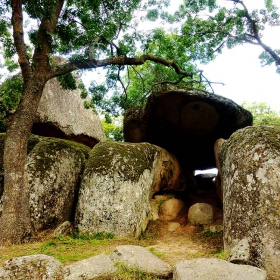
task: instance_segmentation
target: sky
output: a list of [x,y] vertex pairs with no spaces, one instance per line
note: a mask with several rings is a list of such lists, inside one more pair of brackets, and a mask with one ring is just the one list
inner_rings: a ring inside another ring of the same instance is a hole
[[[280,112],[280,74],[277,74],[275,65],[262,67],[258,57],[262,51],[262,47],[246,44],[230,49],[224,49],[222,54],[218,55],[215,60],[206,65],[200,65],[200,69],[204,71],[203,73],[210,81],[223,83],[226,85],[216,84],[212,85],[215,93],[228,98],[239,104],[243,103],[245,101],[250,103],[254,102],[265,102],[275,111]],[[273,48],[280,48],[280,27],[267,27],[263,34],[263,42]],[[264,8],[264,0],[243,0],[249,10]],[[224,0],[219,0],[220,4],[228,3],[226,4],[228,5],[232,4],[228,1]],[[176,6],[172,5],[173,9],[180,4],[176,0]],[[171,0],[171,4],[175,2]]]

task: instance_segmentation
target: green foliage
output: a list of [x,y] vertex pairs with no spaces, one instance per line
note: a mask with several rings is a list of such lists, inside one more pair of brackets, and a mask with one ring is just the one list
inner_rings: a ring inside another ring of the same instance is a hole
[[100,232],[92,234],[88,233],[83,234],[79,234],[75,232],[74,231],[71,235],[71,236],[73,239],[86,240],[101,240],[110,239],[114,239],[114,235],[115,234],[109,233]]
[[250,104],[245,102],[241,106],[243,107],[252,113],[253,117],[253,124],[256,125],[273,125],[280,126],[280,114],[270,108],[267,103],[263,102],[254,102]]
[[107,140],[114,141],[123,141],[123,118],[124,117],[120,116],[116,118],[114,117],[112,118],[107,112],[104,119],[101,119],[101,123],[105,134],[107,139]]
[[62,88],[62,89],[67,90],[73,90],[77,89],[77,87],[75,79],[73,75],[71,74],[73,73],[68,73],[64,75],[62,75],[57,77],[58,82],[59,81]]
[[22,76],[18,75],[8,79],[3,83],[2,84],[0,88],[0,132],[6,131],[6,127],[9,116],[15,111],[18,105],[22,95],[23,86],[23,82],[21,77]]
[[[262,40],[262,32],[269,24],[271,27],[280,25],[280,17],[276,6],[272,0],[265,0],[263,9],[249,11],[246,6],[246,1],[234,0],[226,1],[228,6],[222,6],[225,1],[219,1],[220,7],[217,0],[190,0],[185,2],[174,15],[169,15],[168,19],[171,23],[176,22],[180,22],[182,27],[178,32],[180,36],[180,40],[189,46],[194,59],[199,60],[203,62],[207,62],[221,52],[224,47],[232,48],[238,45],[246,43],[258,45],[263,49],[264,53],[260,56],[262,65],[270,64],[274,61],[279,68],[280,62],[280,50],[274,50],[268,47]],[[230,9],[228,5],[232,5]]]

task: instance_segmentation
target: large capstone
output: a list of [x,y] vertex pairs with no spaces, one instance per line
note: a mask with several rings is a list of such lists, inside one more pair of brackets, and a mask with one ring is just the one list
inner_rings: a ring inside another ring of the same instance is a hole
[[217,153],[219,165],[219,173],[221,177],[221,186],[223,195],[224,223],[224,244],[225,250],[229,252],[229,260],[238,263],[247,263],[266,269],[269,279],[280,279],[280,221],[279,217],[280,211],[280,190],[279,186],[280,178],[280,128],[271,126],[254,126],[236,131],[227,141],[218,141]]
[[[83,102],[86,100],[81,98],[82,89],[78,87],[74,90],[63,90],[56,78],[53,78],[47,82],[44,88],[37,112],[35,122],[32,129],[32,133],[43,136],[60,138],[70,140],[87,145],[87,146],[92,147],[97,143],[106,139],[99,117],[93,110],[86,109]],[[54,59],[57,64],[60,65],[67,62],[67,61],[56,56]],[[77,86],[82,83],[76,75],[75,77]]]
[[215,159],[213,149],[215,141],[219,138],[228,138],[234,131],[252,124],[252,116],[250,112],[244,109],[229,99],[203,91],[186,89],[178,87],[152,93],[148,99],[146,105],[143,109],[137,108],[128,110],[125,116],[124,123],[124,137],[126,142],[141,142],[145,141],[162,147],[176,156],[185,169],[190,170],[211,168],[215,166]]
[[146,227],[151,215],[151,199],[153,194],[160,191],[183,191],[185,187],[181,180],[181,171],[180,166],[174,156],[163,149],[148,143],[131,143],[109,142],[98,143],[92,150],[89,159],[86,164],[80,189],[75,219],[75,226],[79,233],[87,233],[108,232],[112,233],[116,236],[133,236],[138,237]]

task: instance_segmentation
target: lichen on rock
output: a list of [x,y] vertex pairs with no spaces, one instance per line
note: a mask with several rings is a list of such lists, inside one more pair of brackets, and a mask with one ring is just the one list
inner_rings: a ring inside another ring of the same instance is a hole
[[[153,193],[162,189],[175,188],[180,186],[180,170],[179,165],[175,158],[162,149],[149,143],[137,143],[104,142],[96,145],[91,152],[87,162],[81,184],[75,219],[75,227],[78,232],[83,233],[110,232],[115,234],[115,236],[133,236],[138,237],[143,229],[144,231],[150,218],[151,208],[150,202]],[[168,162],[164,170],[164,162]]]
[[218,148],[218,158],[222,180],[223,197],[224,207],[224,240],[225,250],[232,251],[242,239],[247,238],[250,248],[250,253],[249,262],[259,267],[267,269],[269,279],[280,279],[280,221],[279,217],[280,213],[280,190],[279,186],[280,176],[280,128],[271,126],[254,126],[238,130],[226,141],[222,141]]
[[36,230],[42,230],[56,227],[58,224],[71,219],[75,200],[77,195],[81,174],[83,170],[85,160],[88,156],[90,149],[84,145],[65,140],[53,138],[45,138],[37,144],[28,157],[28,176],[30,191],[30,202],[31,218],[33,225]]

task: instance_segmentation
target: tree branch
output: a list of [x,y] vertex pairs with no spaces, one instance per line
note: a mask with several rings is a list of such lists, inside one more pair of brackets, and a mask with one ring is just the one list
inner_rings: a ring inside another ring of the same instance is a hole
[[38,35],[37,39],[38,45],[35,49],[34,56],[33,55],[34,60],[35,68],[37,68],[37,71],[39,66],[44,67],[49,67],[49,64],[48,57],[51,50],[51,42],[52,38],[51,37],[54,33],[55,29],[57,25],[58,19],[64,3],[64,0],[57,0],[57,3],[53,9],[49,11],[49,13],[46,12],[46,14],[42,19],[40,26],[39,25]]
[[32,71],[31,66],[29,62],[27,48],[26,50],[26,45],[24,40],[23,21],[23,17],[22,4],[21,0],[13,0],[12,2],[11,0],[12,12],[13,37],[16,49],[18,56],[18,61],[22,71],[24,80],[25,80],[29,78]]
[[75,70],[82,69],[87,69],[98,68],[107,66],[112,65],[143,65],[146,61],[150,61],[158,63],[163,65],[167,67],[172,67],[177,74],[186,77],[193,77],[193,73],[190,73],[179,68],[179,67],[174,60],[166,60],[160,57],[152,55],[143,54],[139,57],[132,58],[121,56],[103,59],[101,60],[89,59],[72,61],[72,62],[60,66],[56,66],[50,75],[48,79],[58,76],[69,73]]

